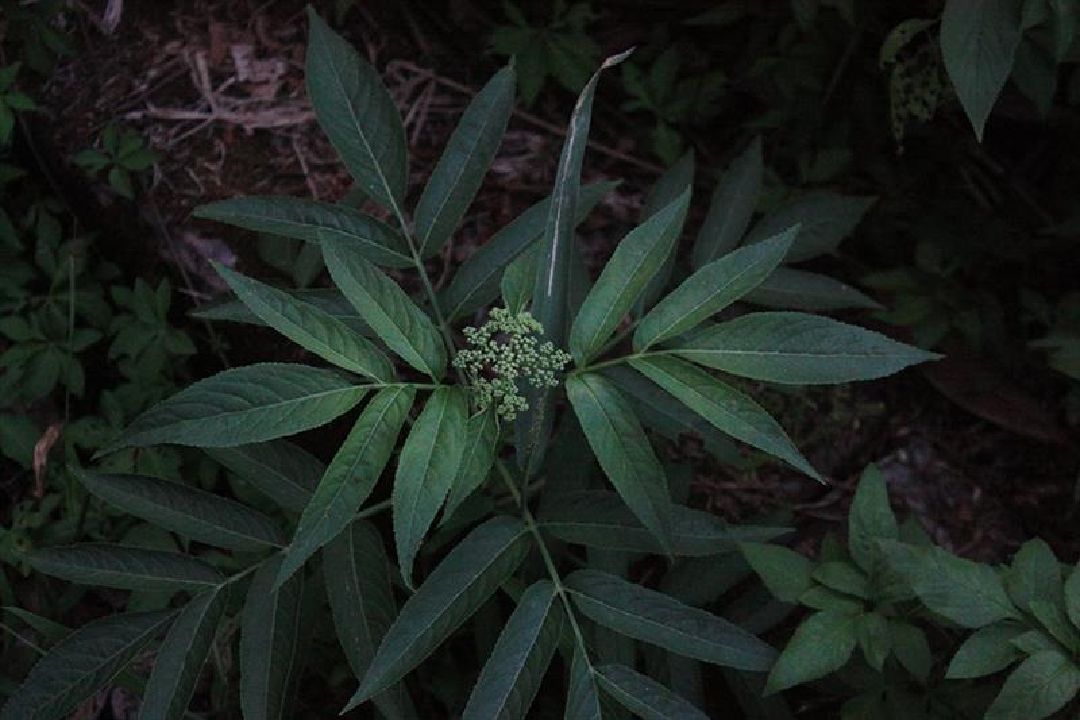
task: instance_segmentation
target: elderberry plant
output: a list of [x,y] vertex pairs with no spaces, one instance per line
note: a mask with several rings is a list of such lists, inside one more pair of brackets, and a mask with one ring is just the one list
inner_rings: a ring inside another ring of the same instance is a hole
[[[691,432],[722,459],[741,461],[731,438],[821,479],[774,419],[725,376],[782,384],[828,384],[881,377],[934,356],[864,329],[796,311],[737,313],[736,302],[783,304],[786,262],[800,262],[835,247],[871,203],[866,199],[821,194],[776,210],[750,228],[764,171],[758,142],[724,173],[692,250],[679,250],[695,174],[689,156],[657,182],[638,225],[622,238],[594,283],[582,264],[574,227],[613,186],[580,182],[599,70],[585,86],[570,121],[552,195],[508,224],[457,268],[441,292],[427,274],[467,211],[498,148],[511,114],[516,81],[512,65],[498,72],[471,102],[410,213],[407,208],[408,162],[403,123],[378,73],[312,12],[306,83],[316,117],[362,192],[391,222],[349,206],[288,197],[236,198],[202,207],[198,216],[316,246],[334,284],[327,289],[282,290],[219,265],[236,298],[205,316],[268,325],[309,352],[313,363],[271,362],[232,368],[195,383],[138,416],[107,453],[163,445],[202,447],[248,489],[236,500],[191,482],[82,468],[77,475],[93,498],[185,538],[186,553],[102,543],[40,549],[27,558],[38,571],[79,584],[159,592],[157,609],[117,613],[62,633],[0,712],[1,720],[62,718],[156,645],[155,661],[142,694],[142,717],[182,718],[208,658],[238,658],[240,712],[248,720],[292,717],[297,687],[321,682],[352,695],[344,710],[371,703],[386,717],[522,718],[547,675],[552,689],[536,702],[565,707],[566,718],[600,718],[613,703],[643,717],[704,718],[703,676],[720,668],[742,702],[757,702],[761,675],[772,667],[778,652],[753,633],[768,624],[753,614],[723,613],[703,574],[732,564],[738,541],[768,541],[785,528],[732,525],[683,503],[657,445]],[[350,429],[327,464],[285,437],[315,430],[325,443],[340,437],[329,423],[347,416]],[[333,657],[339,644],[344,673],[304,673],[313,659]],[[416,274],[421,292],[412,296],[384,270]],[[653,588],[629,579],[639,560],[652,568]],[[446,690],[452,672],[468,674],[468,695]],[[462,640],[502,624],[494,643]],[[480,649],[476,669],[459,661]],[[443,661],[420,664],[443,647]]]

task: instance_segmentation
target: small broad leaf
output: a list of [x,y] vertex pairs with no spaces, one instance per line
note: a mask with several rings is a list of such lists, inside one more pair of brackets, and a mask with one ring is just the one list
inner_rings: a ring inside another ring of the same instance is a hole
[[309,559],[320,548],[344,530],[370,494],[392,454],[400,430],[408,416],[415,394],[411,386],[386,387],[373,397],[357,420],[351,431],[334,456],[309,503],[304,510],[289,548],[285,552],[275,586],[279,586]]
[[1023,662],[1006,680],[1000,692],[986,713],[985,720],[1040,720],[1053,714],[1070,702],[1080,690],[1080,669],[1073,660],[1058,650],[1048,650],[1034,654]]
[[[500,279],[516,260],[520,260],[526,252],[539,256],[539,241],[543,235],[551,206],[551,198],[547,198],[532,206],[495,234],[483,245],[474,251],[457,270],[450,285],[442,296],[440,303],[449,321],[490,304],[498,296]],[[575,227],[618,183],[601,182],[583,186],[575,204]],[[528,298],[522,301],[525,306],[531,301],[535,282],[535,260],[532,275],[522,281],[525,287],[520,291]]]
[[569,683],[564,720],[603,720],[603,715],[594,673],[587,659],[580,648],[576,648],[571,662]]
[[771,308],[798,310],[809,312],[824,312],[845,309],[882,309],[881,305],[860,291],[836,279],[816,273],[782,266],[777,268],[759,285],[742,298],[749,303]]
[[342,322],[315,306],[302,302],[290,294],[235,272],[219,264],[214,264],[218,274],[226,281],[242,302],[267,324],[305,349],[342,368],[368,377],[377,381],[390,381],[393,377],[393,367],[385,355],[368,340],[352,330]]
[[597,374],[571,375],[566,382],[567,394],[591,447],[605,473],[629,508],[653,535],[667,554],[671,554],[671,502],[664,472],[630,406],[612,384]]
[[347,243],[368,260],[378,265],[399,268],[414,267],[406,241],[395,231],[383,223],[351,207],[318,202],[294,197],[238,197],[201,206],[194,211],[195,217],[217,221],[260,233],[266,233],[313,243],[320,243],[329,239],[339,239]]
[[[539,519],[542,528],[561,540],[601,549],[629,552],[662,553],[663,549],[653,535],[640,522],[616,493],[586,490],[565,494],[545,503]],[[673,505],[671,515],[672,552],[677,557],[705,557],[735,550],[738,543],[749,541],[765,542],[786,533],[788,529],[742,525],[729,526],[711,513]]]
[[869,583],[865,574],[856,566],[845,560],[837,560],[822,562],[812,573],[812,578],[827,588],[842,593],[863,599],[868,599],[870,595]]
[[498,419],[493,407],[469,417],[465,430],[465,446],[457,472],[452,482],[443,512],[444,522],[451,517],[460,506],[486,479],[494,463],[498,446]]
[[569,339],[569,349],[579,367],[583,367],[601,348],[641,295],[646,285],[657,273],[672,250],[686,216],[689,199],[689,188],[683,194],[627,234],[619,244],[575,317]]
[[167,633],[158,652],[144,693],[139,716],[139,720],[178,720],[184,716],[193,694],[204,664],[210,652],[217,628],[225,612],[228,590],[224,585],[204,591],[193,597],[181,611]]
[[774,419],[750,398],[706,372],[674,357],[647,355],[630,360],[633,367],[707,420],[719,430],[733,437],[781,459],[815,479],[820,479],[819,475],[801,454]]
[[874,379],[895,373],[910,365],[934,359],[940,356],[892,340],[878,333],[820,316],[790,312],[762,312],[748,314],[707,329],[678,344],[676,353],[701,365],[757,380],[786,384],[827,384]]
[[695,268],[701,268],[735,249],[750,223],[763,182],[764,167],[761,137],[755,137],[747,148],[731,162],[714,190],[706,217],[698,234],[693,251],[693,264]]
[[1065,604],[1068,616],[1075,627],[1080,630],[1080,564],[1077,564],[1069,574],[1064,586],[1065,598]]
[[889,564],[907,578],[913,589],[928,609],[941,615],[963,627],[978,628],[1001,620],[1018,618],[1018,612],[1008,597],[1001,577],[992,567],[955,556],[937,547],[916,548],[893,541],[881,541],[881,547]]
[[1054,639],[1064,647],[1072,651],[1080,649],[1080,632],[1072,626],[1062,605],[1055,601],[1042,599],[1035,599],[1028,602],[1031,613],[1042,627],[1046,629]]
[[1062,601],[1062,578],[1060,565],[1052,550],[1045,541],[1037,538],[1024,543],[1014,557],[1010,569],[1006,572],[1005,583],[1010,597],[1017,607],[1023,610],[1029,610],[1032,601],[1043,600],[1056,604]]
[[770,672],[766,686],[766,693],[770,694],[823,677],[841,668],[850,657],[857,643],[855,615],[834,611],[822,611],[812,615],[800,624]]
[[640,353],[651,346],[687,332],[743,296],[770,275],[783,258],[798,230],[796,226],[769,240],[740,249],[704,266],[657,304],[639,323],[633,338],[634,349]]
[[859,646],[868,664],[878,672],[882,672],[885,660],[892,650],[892,637],[888,621],[885,617],[876,612],[868,612],[859,616],[856,621],[856,634]]
[[309,7],[310,32],[306,57],[307,89],[317,120],[360,188],[368,195],[386,207],[399,213],[407,183],[407,153],[404,129],[398,110],[374,68],[337,34]]
[[195,592],[221,583],[224,579],[217,570],[203,562],[185,554],[101,543],[85,543],[62,547],[35,549],[28,554],[27,560],[36,571],[82,585],[91,585],[132,590],[186,590]]
[[[379,533],[370,523],[361,520],[355,522],[324,548],[323,555],[325,561],[324,578],[336,631],[352,672],[358,677],[363,677],[369,669],[377,647],[397,614],[397,608],[391,588],[390,567]],[[399,685],[373,697],[373,702],[389,720],[416,717],[405,686]]]
[[445,368],[446,354],[441,337],[431,320],[394,281],[356,252],[352,246],[338,241],[326,241],[323,246],[325,261],[335,284],[339,287],[363,319],[386,345],[410,366],[435,378],[441,377]]
[[345,413],[359,402],[367,391],[364,387],[355,385],[337,372],[299,364],[283,363],[262,363],[227,370],[195,383],[142,413],[126,428],[122,437],[110,450],[164,444],[189,445],[199,447],[230,447],[269,440],[318,427]]
[[594,622],[629,637],[656,645],[680,655],[732,668],[759,671],[768,670],[776,656],[774,649],[743,629],[706,611],[686,605],[666,595],[596,570],[578,570],[566,578],[566,586],[572,592],[575,605]]
[[281,558],[277,556],[264,562],[256,572],[249,589],[242,613],[242,622],[239,651],[241,709],[245,720],[285,720],[290,686],[295,680],[298,650],[301,639],[299,630],[304,586],[304,573],[297,573],[279,588],[274,590],[274,582],[279,570]]
[[793,199],[781,205],[767,215],[753,227],[746,240],[747,245],[768,239],[789,228],[798,225],[800,230],[785,259],[789,263],[799,262],[835,251],[843,239],[850,235],[865,214],[876,201],[876,197],[861,197],[841,195],[829,192],[817,191]]
[[529,587],[523,594],[500,635],[471,693],[462,716],[462,720],[477,720],[525,718],[553,655],[562,631],[563,610],[554,586],[545,579]]
[[601,688],[621,705],[643,720],[707,720],[707,716],[689,702],[651,678],[623,665],[610,664],[597,667],[595,671],[597,680]]
[[798,602],[800,596],[812,587],[813,564],[808,558],[788,548],[778,545],[758,543],[743,543],[740,548],[749,565],[760,578],[772,595],[783,602],[793,603]]
[[877,540],[896,540],[899,536],[898,524],[890,506],[885,478],[876,465],[871,464],[864,469],[854,496],[848,518],[848,548],[852,558],[866,573],[874,572],[880,553]]
[[413,213],[421,255],[427,258],[437,253],[457,227],[477,192],[502,140],[513,107],[515,79],[513,67],[506,67],[498,72],[472,100],[460,119],[429,179]]
[[893,651],[898,661],[915,677],[922,683],[927,682],[933,663],[933,656],[925,632],[920,628],[906,622],[893,618],[889,624],[892,640]]
[[215,460],[284,508],[300,512],[307,504],[325,470],[325,464],[302,448],[286,440],[279,440],[227,448],[213,448],[205,451]]
[[1021,37],[1018,5],[1010,0],[983,0],[977,3],[964,0],[947,0],[942,14],[940,38],[942,57],[946,71],[979,141],[981,142],[986,121],[1009,76]]
[[415,593],[407,600],[398,617],[390,627],[357,691],[344,710],[349,710],[393,685],[423,660],[473,614],[518,567],[527,553],[529,547],[524,524],[510,517],[500,516],[488,521],[474,530],[452,550]]
[[1024,654],[1011,642],[1025,631],[1022,625],[1011,623],[995,623],[981,628],[972,633],[959,647],[949,664],[945,678],[950,679],[968,679],[981,677],[1001,671],[1021,658]]
[[411,588],[413,562],[420,545],[444,501],[459,468],[466,445],[465,431],[468,418],[468,400],[459,387],[443,387],[433,392],[410,432],[401,450],[392,493],[394,530],[398,560],[406,584]]
[[0,713],[0,720],[59,720],[67,717],[84,700],[108,684],[146,647],[158,636],[175,615],[171,611],[155,611],[115,614],[93,621],[73,632],[55,645],[32,669],[24,681],[8,699]]
[[81,471],[76,475],[90,492],[123,511],[158,526],[200,542],[225,548],[246,549],[258,549],[284,546],[285,538],[279,527],[264,515],[235,501],[195,488],[175,482],[146,476],[96,473]]

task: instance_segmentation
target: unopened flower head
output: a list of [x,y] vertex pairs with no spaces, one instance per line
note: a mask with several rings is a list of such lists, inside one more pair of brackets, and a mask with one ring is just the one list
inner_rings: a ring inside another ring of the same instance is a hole
[[537,388],[557,386],[556,376],[572,358],[549,342],[540,343],[539,338],[543,326],[526,311],[515,314],[504,308],[494,308],[481,328],[469,327],[463,331],[470,347],[459,352],[454,361],[455,366],[466,371],[478,397],[478,403],[481,408],[495,407],[499,416],[508,421],[513,420],[518,413],[528,409],[528,404],[521,392],[520,381],[524,381]]

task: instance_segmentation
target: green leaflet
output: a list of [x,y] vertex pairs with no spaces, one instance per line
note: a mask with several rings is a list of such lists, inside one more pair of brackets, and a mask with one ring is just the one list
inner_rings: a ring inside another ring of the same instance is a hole
[[325,464],[302,448],[286,440],[280,439],[267,442],[226,448],[214,448],[206,450],[207,454],[285,509],[301,512],[307,504],[325,470]]
[[862,599],[870,599],[870,589],[867,577],[859,568],[846,560],[824,561],[816,567],[812,575],[813,579],[825,587],[836,592]]
[[1006,589],[1013,603],[1020,609],[1035,611],[1031,606],[1033,601],[1046,601],[1063,609],[1062,580],[1061,566],[1049,545],[1043,540],[1036,538],[1024,543],[1014,556],[1011,565],[1005,576]]
[[59,720],[66,717],[85,699],[104,687],[126,667],[131,660],[155,639],[175,614],[167,611],[114,614],[88,623],[58,642],[31,670],[29,674],[0,711],[0,720]]
[[643,720],[707,720],[707,716],[693,705],[653,679],[623,665],[612,664],[597,667],[595,673],[601,688],[621,705]]
[[[357,315],[356,311],[341,292],[335,288],[320,288],[316,289],[284,289],[286,293],[297,300],[316,307],[338,320],[354,331],[369,338],[377,337],[368,325]],[[192,317],[203,320],[232,322],[262,326],[267,324],[238,300],[233,299],[207,304],[188,313]]]
[[224,548],[245,549],[262,549],[268,547],[279,547],[285,544],[285,537],[280,528],[264,515],[239,503],[196,488],[171,481],[139,475],[108,474],[79,471],[76,476],[90,492],[121,510],[158,526],[198,541]]
[[193,694],[203,666],[209,654],[217,628],[225,612],[228,590],[225,585],[205,590],[192,598],[180,612],[170,628],[156,656],[153,668],[145,689],[139,716],[140,720],[178,720],[184,716]]
[[824,312],[845,309],[883,309],[880,304],[860,291],[840,281],[824,275],[782,266],[777,268],[757,287],[752,290],[743,298],[746,302],[770,308],[789,309],[811,312]]
[[653,345],[683,334],[742,297],[769,276],[783,258],[798,232],[798,227],[793,227],[769,240],[742,248],[704,266],[658,303],[639,323],[633,338],[634,349],[640,352]]
[[502,140],[513,107],[515,83],[513,66],[501,69],[473,99],[461,117],[426,185],[414,211],[416,234],[422,256],[427,257],[437,254],[460,222],[478,190]]
[[933,656],[925,632],[920,628],[906,622],[893,618],[889,622],[894,653],[899,663],[921,682],[925,683],[928,678],[933,666]]
[[1027,659],[1007,678],[999,694],[984,716],[986,720],[1039,720],[1053,714],[1065,706],[1080,690],[1080,669],[1072,659],[1056,649],[1038,652]]
[[567,394],[591,447],[605,473],[622,498],[646,528],[654,535],[666,554],[672,553],[671,526],[671,502],[664,472],[630,406],[610,382],[595,374],[570,375],[566,382]]
[[[360,520],[355,522],[322,550],[325,566],[323,575],[337,635],[353,673],[362,678],[369,669],[377,647],[397,614],[397,608],[391,589],[390,566],[379,534],[370,523]],[[417,715],[404,685],[400,684],[372,698],[380,712],[390,720],[413,718]]]
[[762,144],[760,137],[755,137],[744,151],[733,160],[722,176],[712,195],[706,217],[698,233],[693,251],[693,268],[700,268],[734,250],[748,227],[762,186],[764,171]]
[[371,492],[390,458],[400,431],[407,418],[416,393],[408,385],[384,388],[373,397],[357,420],[348,436],[339,448],[300,518],[291,543],[285,552],[274,587],[279,587],[319,549],[346,528]]
[[982,141],[985,124],[997,98],[1003,89],[1011,71],[1021,37],[1018,5],[1010,0],[985,0],[975,3],[964,0],[947,0],[942,14],[940,35],[941,51],[945,69],[979,141]]
[[915,347],[894,341],[878,333],[823,317],[793,312],[762,312],[747,314],[694,335],[673,349],[677,354],[707,367],[758,380],[788,384],[827,384],[874,379],[895,373],[910,365],[941,357]]
[[486,479],[494,463],[498,447],[499,428],[497,415],[493,409],[489,409],[469,417],[465,430],[465,446],[459,466],[451,485],[443,511],[443,522],[450,518],[460,506]]
[[348,243],[367,259],[378,265],[399,268],[413,267],[413,262],[405,240],[395,231],[383,223],[351,207],[286,196],[264,196],[260,197],[238,197],[200,206],[193,213],[195,217],[222,222],[256,232],[267,233],[313,243],[320,243],[330,239],[338,239]]
[[413,426],[401,450],[392,493],[393,519],[398,561],[407,586],[412,587],[412,566],[422,540],[443,503],[457,473],[466,445],[465,432],[468,415],[467,397],[459,387],[444,387],[434,391]]
[[296,681],[298,648],[301,641],[299,632],[304,581],[304,573],[297,573],[287,582],[275,591],[274,582],[280,569],[281,557],[277,556],[264,562],[256,572],[249,589],[242,613],[242,623],[239,651],[241,709],[245,720],[285,720],[290,686]]
[[1025,626],[1013,623],[995,623],[978,629],[973,633],[960,645],[949,664],[945,677],[949,679],[964,679],[977,678],[999,672],[1023,657],[1023,653],[1011,642],[1025,632]]
[[[533,205],[496,233],[483,245],[476,249],[458,268],[440,303],[449,321],[481,308],[495,300],[499,291],[500,279],[515,261],[529,251],[538,256],[540,239],[544,232],[551,205],[550,197]],[[618,184],[613,182],[601,182],[583,186],[575,204],[575,226]],[[535,262],[534,274],[529,276],[522,291],[527,297],[525,304],[531,301],[535,279]]]
[[396,683],[424,659],[474,613],[517,568],[529,549],[525,526],[517,519],[500,516],[488,521],[474,530],[452,550],[415,593],[407,600],[398,617],[388,631],[357,691],[345,709],[349,710]]
[[592,668],[580,648],[576,648],[572,659],[564,720],[602,720],[603,714]]
[[812,587],[812,578],[813,564],[808,558],[788,548],[778,545],[755,543],[744,543],[740,548],[749,565],[760,578],[772,595],[783,602],[796,603],[801,595]]
[[706,611],[686,605],[666,595],[596,570],[578,570],[566,578],[566,587],[572,592],[575,605],[590,619],[621,634],[656,645],[683,656],[737,669],[763,671],[769,668],[777,655],[774,649],[743,629]]
[[747,245],[768,239],[791,227],[800,226],[800,230],[785,259],[789,263],[799,262],[836,251],[841,241],[849,235],[876,201],[876,197],[847,196],[823,191],[815,191],[795,198],[781,205],[767,215],[753,227],[745,241]]
[[332,30],[310,7],[308,13],[310,29],[306,61],[308,94],[318,122],[361,189],[376,201],[399,214],[407,184],[407,150],[403,125],[397,109],[374,68],[358,54],[352,46]]
[[770,694],[820,678],[841,668],[850,657],[856,645],[856,615],[829,610],[815,613],[800,624],[770,672],[766,686],[766,693]]
[[553,655],[562,631],[563,610],[554,587],[548,580],[542,580],[529,587],[522,595],[515,610],[507,622],[471,693],[461,720],[485,720],[525,718]]
[[500,283],[500,293],[504,305],[513,315],[526,310],[531,299],[533,281],[536,273],[536,265],[539,252],[537,245],[533,245],[508,265],[503,273]]
[[[662,553],[663,549],[652,534],[640,522],[617,494],[608,491],[584,490],[557,496],[544,504],[539,520],[542,528],[561,540],[601,549],[629,552]],[[786,533],[789,529],[741,525],[729,526],[713,514],[673,504],[671,515],[672,554],[684,557],[706,557],[735,550],[738,543],[749,541],[765,542]]]
[[92,585],[132,590],[198,591],[221,583],[224,579],[218,571],[206,563],[184,554],[101,543],[84,543],[69,546],[32,550],[26,558],[35,570],[82,585]]
[[877,540],[895,540],[899,538],[899,528],[889,503],[888,492],[884,477],[876,465],[871,464],[864,469],[854,496],[848,518],[848,548],[853,560],[867,573],[873,573],[877,566],[880,553]]
[[912,588],[928,609],[945,617],[963,627],[978,628],[1001,620],[1018,618],[1019,614],[1007,595],[1002,578],[992,567],[954,556],[938,547],[917,548],[894,541],[880,541],[880,545],[890,566],[905,576]]
[[820,476],[800,453],[773,418],[748,397],[704,371],[676,358],[663,356],[642,356],[631,360],[630,365],[706,419],[722,432],[781,459],[819,481]]
[[431,320],[394,281],[356,252],[352,246],[334,241],[327,241],[323,247],[325,260],[334,282],[343,292],[362,318],[388,347],[412,367],[436,379],[445,371],[446,355],[441,337]]
[[352,330],[342,322],[315,306],[303,302],[288,293],[239,274],[215,262],[214,267],[243,303],[261,319],[276,330],[305,349],[346,370],[363,375],[376,381],[391,381],[394,375],[393,365],[370,341]]
[[579,367],[583,367],[598,352],[640,296],[648,282],[655,276],[672,250],[686,216],[690,193],[688,188],[682,195],[627,234],[619,244],[574,319],[569,339],[569,349]]
[[346,412],[358,403],[367,391],[365,387],[355,385],[336,372],[299,364],[283,363],[261,363],[227,370],[193,384],[142,413],[126,428],[122,437],[107,451],[160,444],[174,444],[201,447],[230,447],[269,440],[318,427]]
[[[692,198],[695,163],[693,150],[689,149],[685,154],[660,177],[647,194],[642,210],[641,219],[645,220],[660,211],[681,196],[685,192],[689,192]],[[650,279],[633,309],[633,316],[640,317],[647,308],[651,307],[666,289],[670,281],[675,265],[680,227],[675,241],[656,274]]]

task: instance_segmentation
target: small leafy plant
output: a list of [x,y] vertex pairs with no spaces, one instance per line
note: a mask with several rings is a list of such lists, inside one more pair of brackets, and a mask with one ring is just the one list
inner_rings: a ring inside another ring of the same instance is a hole
[[[184,538],[187,553],[99,543],[36,550],[27,558],[35,570],[82,585],[160,590],[173,600],[161,609],[113,614],[75,629],[52,647],[6,704],[0,718],[60,718],[163,636],[143,697],[144,716],[182,717],[212,648],[231,643],[238,625],[239,707],[248,719],[290,717],[311,629],[329,615],[356,684],[346,710],[371,701],[385,716],[525,717],[556,654],[560,655],[567,718],[596,718],[612,702],[644,717],[704,718],[702,711],[636,662],[639,650],[756,674],[771,669],[777,652],[745,627],[629,579],[630,559],[642,558],[658,568],[692,558],[732,555],[739,540],[776,538],[783,528],[734,526],[678,502],[647,427],[735,438],[814,477],[821,477],[760,405],[715,372],[757,381],[791,384],[835,383],[881,377],[934,356],[864,329],[796,311],[732,315],[733,305],[768,279],[783,261],[813,255],[834,218],[802,215],[802,229],[779,211],[742,238],[753,214],[755,193],[718,190],[686,274],[676,250],[690,203],[692,168],[683,163],[657,183],[640,224],[623,238],[593,284],[581,261],[574,227],[611,185],[581,186],[581,171],[599,70],[587,82],[572,115],[552,195],[511,222],[461,265],[446,288],[437,293],[428,268],[461,221],[496,153],[513,107],[514,68],[500,70],[471,102],[407,219],[407,149],[400,115],[374,69],[312,11],[307,61],[308,91],[318,120],[363,193],[392,217],[390,225],[352,207],[284,197],[235,198],[201,208],[198,216],[317,245],[336,287],[298,292],[270,286],[221,265],[217,269],[249,313],[331,366],[266,362],[230,369],[196,383],[142,413],[102,455],[165,444],[202,448],[278,506],[261,510],[182,480],[88,469],[77,471],[85,488],[110,506]],[[466,698],[446,691],[416,692],[409,675],[478,613],[501,627]],[[327,466],[283,438],[324,426],[358,408],[359,413]],[[379,513],[389,510],[394,564],[385,549]],[[584,480],[594,457],[607,481]],[[384,269],[415,275],[416,283],[400,284]],[[513,608],[504,621],[500,588]]]
[[109,186],[122,196],[130,200],[135,198],[135,188],[132,176],[150,169],[158,159],[157,154],[147,146],[144,139],[139,133],[129,129],[120,130],[115,124],[109,124],[101,133],[101,149],[88,148],[75,155],[73,161],[93,178],[105,170]]

